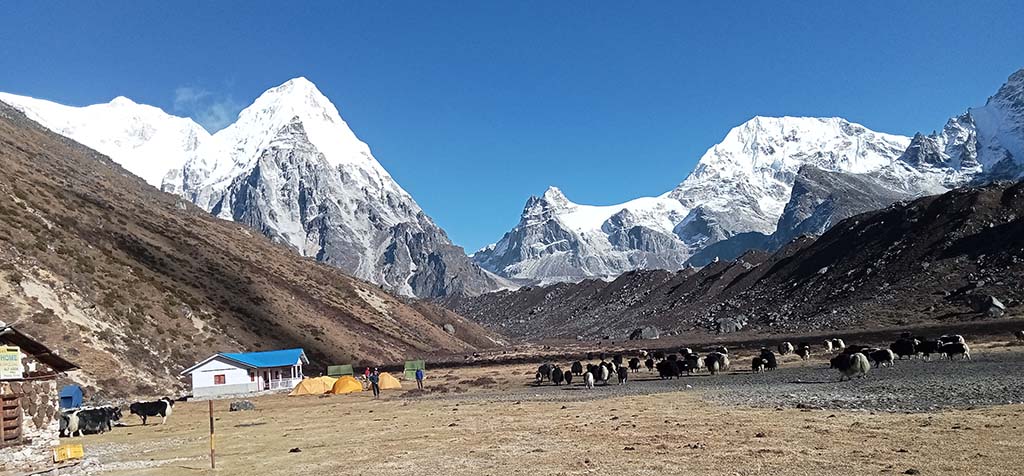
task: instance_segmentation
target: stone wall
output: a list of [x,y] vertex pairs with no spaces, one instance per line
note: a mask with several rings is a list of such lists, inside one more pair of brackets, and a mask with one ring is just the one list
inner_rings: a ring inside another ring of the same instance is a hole
[[15,394],[20,396],[19,400],[22,411],[22,432],[21,443],[13,446],[0,447],[0,474],[13,471],[38,470],[53,466],[52,459],[52,448],[59,445],[59,401],[55,379],[0,383],[0,393],[7,395]]

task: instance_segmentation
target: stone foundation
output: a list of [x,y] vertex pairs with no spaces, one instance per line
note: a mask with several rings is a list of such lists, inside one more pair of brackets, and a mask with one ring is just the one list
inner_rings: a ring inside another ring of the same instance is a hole
[[56,381],[52,379],[6,382],[0,383],[0,394],[7,396],[16,395],[20,404],[22,416],[21,435],[17,441],[0,447],[0,474],[42,470],[53,467],[52,456],[52,449],[59,444],[59,402]]

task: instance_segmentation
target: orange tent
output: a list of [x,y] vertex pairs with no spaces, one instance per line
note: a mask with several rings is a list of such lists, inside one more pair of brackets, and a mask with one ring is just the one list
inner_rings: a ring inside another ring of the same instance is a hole
[[307,378],[302,380],[292,391],[288,396],[307,395],[320,395],[331,391],[335,382],[334,378],[324,376],[326,377]]
[[363,391],[362,384],[353,377],[351,376],[341,376],[334,384],[329,393],[336,394],[345,394]]
[[389,373],[384,372],[379,375],[379,385],[382,390],[393,389],[402,389],[401,385],[399,381]]

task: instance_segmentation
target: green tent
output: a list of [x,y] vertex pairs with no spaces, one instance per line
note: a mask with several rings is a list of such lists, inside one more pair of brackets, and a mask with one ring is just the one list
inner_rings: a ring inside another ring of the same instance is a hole
[[425,364],[425,360],[411,360],[405,362],[404,373],[404,378],[407,380],[415,380],[415,376],[416,370],[426,370]]
[[331,377],[350,376],[354,376],[354,372],[353,367],[350,363],[346,365],[336,365],[328,366],[327,371],[327,375]]

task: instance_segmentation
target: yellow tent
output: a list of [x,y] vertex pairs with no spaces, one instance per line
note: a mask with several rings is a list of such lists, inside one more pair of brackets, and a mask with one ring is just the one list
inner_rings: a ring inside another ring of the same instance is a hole
[[399,381],[394,377],[388,373],[384,372],[379,375],[379,385],[382,390],[391,389],[401,389],[401,385]]
[[329,377],[319,377],[315,378],[307,378],[302,380],[293,390],[288,396],[305,395],[318,395],[326,393],[331,390],[335,382],[333,378]]
[[329,393],[336,394],[346,394],[355,392],[359,392],[363,390],[361,383],[351,376],[342,376],[341,378],[337,379]]

